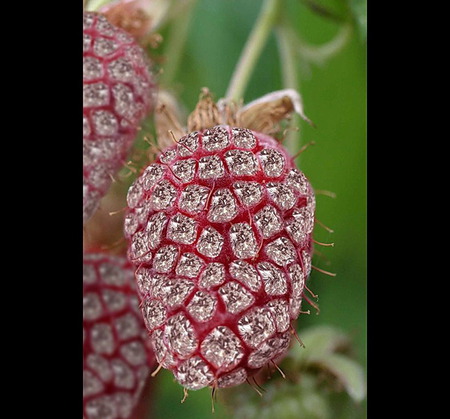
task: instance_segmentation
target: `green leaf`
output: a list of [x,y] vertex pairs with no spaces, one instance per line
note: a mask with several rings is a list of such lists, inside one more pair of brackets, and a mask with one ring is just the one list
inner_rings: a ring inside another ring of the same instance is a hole
[[333,419],[333,410],[327,393],[321,390],[317,383],[317,379],[313,374],[305,373],[298,382],[292,382],[280,379],[269,380],[264,385],[265,391],[262,397],[257,396],[254,391],[248,388],[242,388],[232,392],[232,398],[227,401],[233,413],[233,418],[242,419]]
[[322,370],[331,374],[345,389],[345,390],[353,400],[358,402],[364,400],[366,393],[366,384],[364,372],[362,366],[341,351],[349,348],[351,343],[349,337],[342,331],[334,327],[326,325],[310,328],[300,333],[300,337],[305,345],[304,348],[299,345],[295,345],[291,350],[288,356],[288,361],[292,362],[291,368],[295,370],[302,371],[308,370],[311,367],[317,367]]
[[346,391],[354,401],[360,402],[366,397],[366,382],[364,372],[360,365],[346,356],[339,354],[330,354],[325,358],[321,359],[320,364],[321,367],[326,369],[333,374],[344,387]]
[[299,332],[300,339],[304,343],[305,347],[300,347],[300,345],[294,345],[288,355],[293,359],[295,365],[302,364],[313,361],[320,361],[325,358],[326,358],[338,348],[347,347],[350,343],[349,339],[345,333],[334,327],[325,325],[310,328],[304,331]]

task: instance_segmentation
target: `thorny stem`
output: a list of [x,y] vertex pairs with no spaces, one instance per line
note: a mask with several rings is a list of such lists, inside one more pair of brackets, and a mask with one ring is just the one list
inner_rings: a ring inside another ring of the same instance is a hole
[[185,5],[183,5],[182,10],[177,11],[179,17],[176,21],[176,25],[172,25],[170,36],[167,42],[167,49],[165,53],[166,60],[168,64],[165,68],[161,78],[162,83],[168,86],[172,83],[179,67],[182,57],[182,52],[187,38],[194,7],[195,9],[196,0],[188,0]]
[[251,75],[268,37],[272,30],[277,19],[280,4],[280,0],[265,0],[255,24],[245,45],[231,79],[226,95],[227,101],[240,101],[242,98]]

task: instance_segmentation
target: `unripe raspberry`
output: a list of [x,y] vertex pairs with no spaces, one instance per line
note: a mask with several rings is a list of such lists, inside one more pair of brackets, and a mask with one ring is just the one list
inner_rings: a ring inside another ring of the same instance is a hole
[[139,400],[144,385],[154,362],[154,356],[149,345],[148,335],[140,312],[132,268],[125,258],[98,253],[85,253],[83,267],[83,411],[84,419],[129,419]]
[[282,356],[288,349],[291,339],[291,322],[299,316],[305,282],[311,270],[312,234],[314,224],[315,198],[310,184],[303,173],[295,167],[294,160],[275,138],[243,128],[220,125],[200,132],[193,132],[181,138],[175,146],[167,148],[147,167],[130,187],[127,198],[129,207],[125,219],[125,235],[129,243],[128,258],[136,267],[136,277],[146,326],[151,333],[152,344],[158,363],[171,371],[185,388],[195,390],[207,386],[228,387],[240,384],[266,364]]
[[153,107],[155,86],[149,67],[149,60],[142,49],[129,34],[109,23],[104,16],[91,12],[84,12],[83,17],[83,216],[83,222],[87,221],[95,211],[99,203],[111,184],[112,177],[123,164],[128,151],[134,140],[140,123]]

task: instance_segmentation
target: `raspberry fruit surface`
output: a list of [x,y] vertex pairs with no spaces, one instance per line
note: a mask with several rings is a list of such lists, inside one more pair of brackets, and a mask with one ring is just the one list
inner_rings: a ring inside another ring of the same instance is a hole
[[157,360],[163,367],[172,371],[177,381],[187,389],[197,390],[207,386],[228,387],[240,384],[266,364],[281,357],[288,350],[291,339],[291,322],[299,316],[305,282],[311,271],[312,235],[314,224],[315,198],[311,185],[303,173],[295,167],[293,158],[274,138],[248,129],[219,125],[209,129],[184,135],[174,146],[163,150],[152,164],[145,168],[128,190],[128,205],[124,228],[128,244],[128,259],[136,268],[135,274],[145,323],[151,334],[152,346]]
[[111,256],[100,253],[85,253],[83,261],[83,415],[84,419],[129,419],[139,400],[144,385],[154,361],[154,356],[148,341],[148,335],[139,308],[139,301],[131,267],[125,257]]
[[150,69],[150,62],[144,51],[127,32],[110,24],[104,16],[93,12],[84,12],[83,17],[83,223],[87,221],[95,211],[101,199],[107,191],[112,181],[112,177],[123,164],[128,151],[136,136],[137,130],[144,117],[151,111],[154,105],[154,94],[155,86]]

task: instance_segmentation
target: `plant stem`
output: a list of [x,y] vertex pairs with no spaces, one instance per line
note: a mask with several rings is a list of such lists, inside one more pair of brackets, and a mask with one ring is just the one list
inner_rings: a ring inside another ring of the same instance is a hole
[[265,0],[255,24],[242,52],[237,65],[231,79],[226,95],[227,101],[238,101],[242,99],[248,82],[259,57],[270,33],[277,19],[280,4],[280,0]]
[[282,74],[283,84],[284,88],[288,88],[297,89],[298,85],[298,73],[295,58],[296,54],[296,50],[293,44],[289,31],[285,25],[281,24],[282,25],[277,26],[276,32],[278,44],[280,55],[280,59],[282,63]]
[[161,81],[165,86],[169,86],[174,79],[178,70],[182,57],[182,51],[186,42],[193,10],[195,7],[196,0],[189,0],[182,10],[178,10],[179,15],[175,21],[171,23],[171,29],[170,36],[167,42],[167,48],[165,54],[167,64],[161,77]]
[[[290,32],[285,24],[279,24],[276,30],[277,39],[280,56],[281,67],[283,83],[283,88],[291,88],[298,91],[299,87],[298,70],[295,59],[297,54]],[[292,154],[296,152],[300,142],[300,133],[298,129],[300,121],[299,117],[295,112],[291,118],[285,140],[284,144]]]
[[102,6],[110,1],[111,0],[87,0],[85,6],[86,10],[91,11],[95,11],[99,9]]

